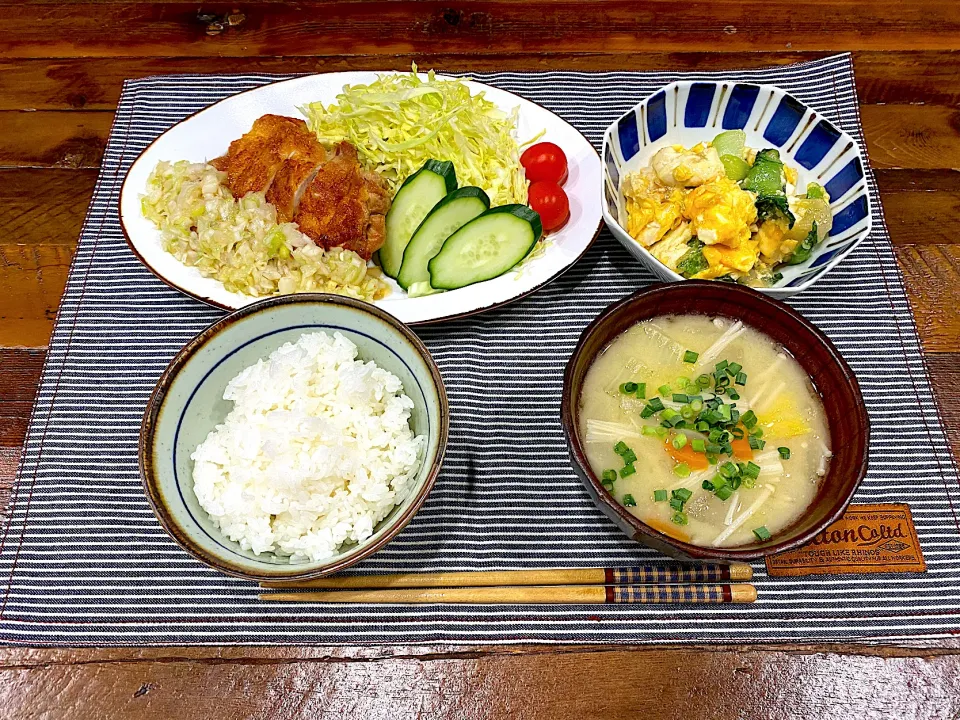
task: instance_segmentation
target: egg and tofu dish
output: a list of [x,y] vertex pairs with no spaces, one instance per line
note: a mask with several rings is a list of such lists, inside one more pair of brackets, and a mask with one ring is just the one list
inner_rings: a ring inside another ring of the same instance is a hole
[[803,194],[797,194],[797,171],[783,164],[776,149],[756,150],[746,147],[743,130],[721,132],[713,141],[687,149],[680,145],[666,146],[652,156],[649,166],[625,176],[621,185],[627,217],[627,232],[662,263],[685,278],[729,280],[760,287],[775,285],[782,277],[777,268],[804,263],[829,233],[833,222],[828,197],[823,187],[810,182]]

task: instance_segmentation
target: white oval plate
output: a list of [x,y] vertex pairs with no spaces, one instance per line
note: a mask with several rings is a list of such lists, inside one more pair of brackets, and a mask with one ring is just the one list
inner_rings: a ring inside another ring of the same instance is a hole
[[[185,266],[161,248],[159,230],[141,214],[140,199],[149,175],[160,160],[202,162],[224,154],[230,142],[249,131],[255,119],[269,113],[300,117],[297,107],[313,101],[333,103],[345,84],[368,84],[377,78],[376,72],[345,72],[313,75],[274,83],[229,97],[181,121],[158,138],[135,160],[123,184],[120,201],[120,221],[129,245],[147,268],[169,285],[197,299],[225,309],[237,309],[259,299],[226,290],[218,280],[203,277],[196,268]],[[410,298],[391,280],[391,295],[374,303],[406,323],[427,323],[481,312],[530,294],[562,274],[586,252],[597,236],[601,223],[600,190],[602,186],[600,158],[595,149],[578,130],[551,112],[516,95],[481,83],[466,81],[473,92],[481,92],[506,112],[520,106],[517,137],[521,143],[544,131],[543,139],[559,145],[567,155],[570,175],[563,187],[569,198],[571,218],[558,232],[548,235],[544,254],[500,277],[460,289],[426,297]]]

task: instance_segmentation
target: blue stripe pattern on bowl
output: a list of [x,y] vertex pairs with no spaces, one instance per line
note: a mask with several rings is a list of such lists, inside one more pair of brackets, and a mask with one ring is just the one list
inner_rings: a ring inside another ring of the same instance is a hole
[[804,103],[775,86],[727,81],[675,82],[662,88],[621,117],[604,135],[604,170],[603,213],[613,233],[629,251],[663,281],[679,281],[682,277],[659,262],[620,226],[624,204],[619,185],[626,174],[646,166],[651,156],[663,146],[674,144],[688,146],[711,140],[722,130],[741,129],[747,134],[747,145],[753,149],[777,148],[783,161],[799,172],[798,193],[812,182],[825,186],[835,220],[829,236],[816,248],[809,259],[802,264],[778,268],[784,277],[773,287],[760,290],[776,297],[787,297],[810,287],[816,279],[843,260],[869,233],[871,222],[870,201],[864,175],[863,153],[853,139]]
[[737,84],[732,91],[724,113],[722,126],[725,130],[745,128],[756,103],[760,90],[760,86],[748,84]]

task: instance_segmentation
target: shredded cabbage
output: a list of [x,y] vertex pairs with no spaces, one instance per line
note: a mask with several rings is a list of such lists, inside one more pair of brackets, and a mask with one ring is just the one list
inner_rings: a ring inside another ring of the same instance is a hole
[[492,206],[514,203],[527,204],[527,186],[516,135],[519,107],[506,114],[480,93],[472,96],[467,85],[459,80],[437,80],[431,70],[426,81],[417,76],[415,64],[411,73],[382,75],[370,85],[347,85],[337,97],[337,102],[326,107],[320,102],[309,103],[300,109],[320,142],[328,145],[345,139],[355,145],[367,169],[376,171],[394,194],[405,178],[422,167],[428,159],[448,160],[454,163],[460,186],[479,186],[488,193]]
[[151,172],[141,204],[143,214],[160,229],[162,247],[186,265],[197,267],[201,274],[221,281],[227,290],[257,297],[298,292],[330,292],[369,301],[384,297],[390,290],[379,275],[379,269],[371,267],[355,252],[341,248],[325,250],[317,246],[292,223],[277,224],[276,208],[265,201],[263,192],[252,192],[237,201],[225,185],[226,175],[208,164],[179,161],[173,164],[163,161]]

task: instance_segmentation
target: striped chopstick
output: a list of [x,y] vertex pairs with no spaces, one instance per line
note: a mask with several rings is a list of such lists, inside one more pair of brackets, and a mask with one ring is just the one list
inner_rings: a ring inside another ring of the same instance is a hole
[[345,576],[295,581],[272,581],[260,583],[263,588],[387,589],[392,588],[456,588],[510,586],[607,585],[666,585],[690,583],[720,583],[748,581],[753,577],[752,566],[745,564],[671,564],[613,568],[558,569],[506,571],[492,571]]
[[619,585],[615,586],[587,585],[487,587],[415,588],[356,590],[331,590],[320,592],[287,592],[260,594],[260,600],[285,602],[356,603],[443,604],[692,604],[753,603],[757,597],[755,586],[744,584],[640,585]]

